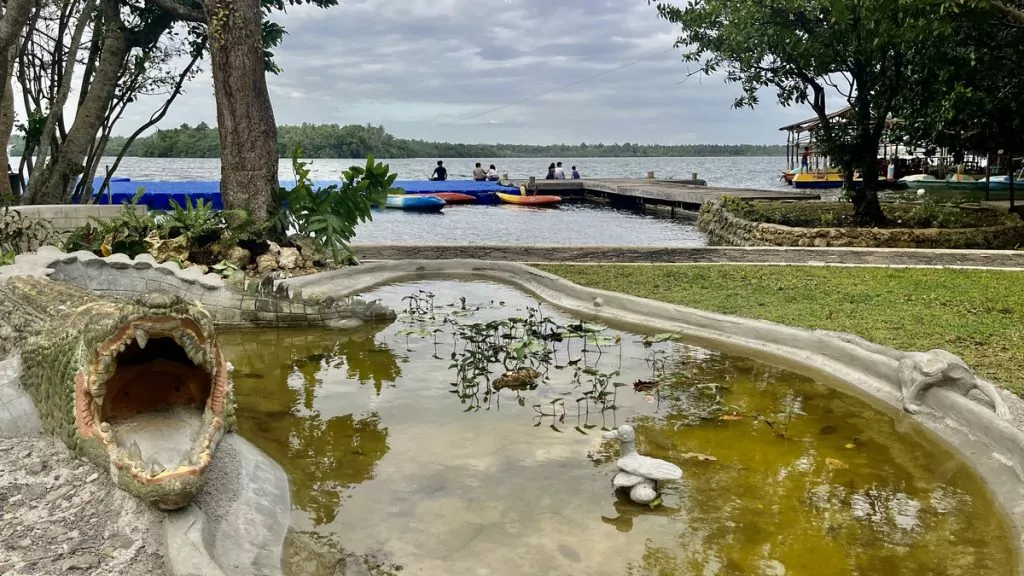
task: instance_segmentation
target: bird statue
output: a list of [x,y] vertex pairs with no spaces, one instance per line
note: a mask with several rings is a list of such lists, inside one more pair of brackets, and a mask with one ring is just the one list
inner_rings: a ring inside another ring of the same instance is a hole
[[616,464],[619,470],[612,480],[613,488],[618,489],[629,489],[629,497],[633,502],[654,507],[661,503],[657,491],[657,481],[662,480],[674,480],[682,477],[682,470],[676,465],[666,461],[641,455],[636,450],[634,429],[629,425],[622,425],[617,429],[603,434],[604,439],[618,439],[621,444],[621,452]]

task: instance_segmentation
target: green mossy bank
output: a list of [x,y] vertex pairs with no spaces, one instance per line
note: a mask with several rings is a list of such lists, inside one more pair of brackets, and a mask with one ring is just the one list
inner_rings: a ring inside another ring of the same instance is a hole
[[710,311],[777,322],[793,326],[849,332],[878,343],[904,350],[946,349],[964,358],[980,374],[1002,385],[1019,395],[1024,395],[1024,291],[1020,290],[1024,272],[988,270],[712,265],[544,265],[540,268],[582,285],[624,293]]

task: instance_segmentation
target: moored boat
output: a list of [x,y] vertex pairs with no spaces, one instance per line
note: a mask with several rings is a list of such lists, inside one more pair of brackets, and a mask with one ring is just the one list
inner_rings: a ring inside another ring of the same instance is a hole
[[826,189],[839,188],[843,186],[844,180],[843,175],[835,172],[804,172],[793,175],[792,184],[795,189]]
[[434,196],[443,200],[448,204],[463,204],[476,202],[477,198],[473,195],[454,192],[421,193],[408,193],[407,191],[406,195],[425,195]]
[[553,206],[562,201],[562,197],[551,195],[526,195],[521,192],[520,194],[511,194],[500,192],[496,193],[497,197],[504,203],[519,205],[540,206]]
[[412,194],[404,194],[402,195],[388,195],[386,203],[386,208],[399,209],[408,211],[429,212],[438,212],[442,210],[447,203],[443,200],[434,195]]

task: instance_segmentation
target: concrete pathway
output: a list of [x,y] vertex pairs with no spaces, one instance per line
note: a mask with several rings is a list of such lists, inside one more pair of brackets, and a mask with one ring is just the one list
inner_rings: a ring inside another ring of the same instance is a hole
[[937,267],[1024,270],[1024,250],[960,250],[865,248],[744,247],[669,247],[591,246],[427,245],[376,245],[354,245],[357,255],[363,261],[476,259],[480,260],[531,263],[562,263],[705,264],[821,265],[897,267]]

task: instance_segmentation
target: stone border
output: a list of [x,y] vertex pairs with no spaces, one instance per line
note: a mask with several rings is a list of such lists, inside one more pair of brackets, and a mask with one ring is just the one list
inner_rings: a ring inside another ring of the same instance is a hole
[[900,422],[921,424],[937,440],[969,463],[987,483],[997,504],[1010,523],[1017,550],[1019,573],[1024,575],[1024,467],[1024,434],[1009,422],[996,418],[988,402],[971,399],[946,388],[931,388],[923,397],[924,410],[915,416],[902,411],[897,371],[899,351],[876,345],[849,334],[802,329],[769,322],[712,313],[622,294],[584,287],[522,264],[471,260],[408,260],[375,263],[280,281],[288,287],[337,297],[357,295],[377,286],[427,279],[489,280],[511,285],[582,318],[621,324],[636,329],[680,333],[691,343],[731,353],[740,354],[808,376],[859,396]]
[[529,263],[617,264],[739,264],[762,265],[838,265],[975,268],[1024,270],[1024,251],[884,248],[843,248],[710,246],[692,247],[595,246],[424,245],[365,244],[352,246],[362,261],[467,259]]
[[701,207],[697,227],[709,236],[709,243],[736,246],[856,247],[911,248],[953,249],[958,248],[1013,249],[1024,245],[1024,220],[1017,218],[1002,225],[981,228],[937,229],[831,228],[800,228],[745,220],[727,210],[722,199],[708,201]]

